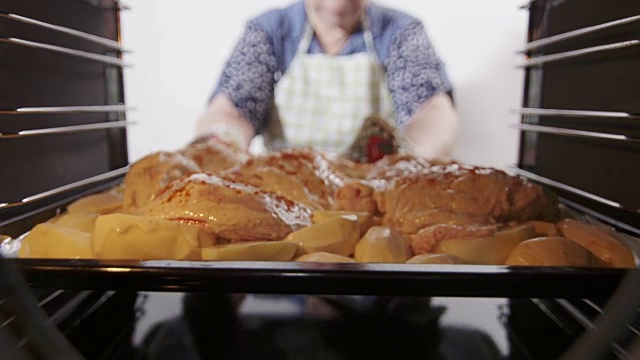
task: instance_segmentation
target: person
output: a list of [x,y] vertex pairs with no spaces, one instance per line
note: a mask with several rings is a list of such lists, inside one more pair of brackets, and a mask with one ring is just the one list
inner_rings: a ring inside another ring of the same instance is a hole
[[[376,114],[405,139],[410,151],[426,158],[446,159],[450,156],[458,131],[458,117],[453,105],[452,88],[443,63],[431,44],[421,21],[405,13],[365,0],[300,0],[286,7],[266,12],[249,21],[228,59],[206,109],[197,120],[194,142],[211,140],[231,143],[247,150],[257,135],[263,135],[267,150],[278,150],[291,147],[311,147],[341,155],[353,145],[370,115]],[[245,295],[220,293],[188,293],[183,300],[182,316],[174,321],[162,324],[149,334],[145,347],[147,358],[160,358],[182,347],[181,359],[191,353],[195,358],[307,358],[328,351],[326,358],[342,354],[345,358],[388,357],[397,355],[398,341],[416,357],[433,358],[441,338],[437,325],[442,309],[431,306],[429,301],[421,298],[359,297],[306,297],[304,307],[317,318],[336,321],[322,321],[311,326],[307,322],[286,324],[276,327],[264,326],[266,332],[253,337],[238,324],[238,312]],[[372,338],[390,340],[370,342]],[[320,330],[330,336],[318,336]],[[265,345],[270,338],[275,345]],[[363,339],[359,345],[354,343],[355,339]],[[242,354],[251,349],[251,355]]]
[[434,50],[421,21],[403,12],[384,7],[368,0],[301,0],[283,8],[269,11],[249,21],[240,39],[228,59],[206,110],[197,120],[195,135],[197,139],[216,138],[232,142],[247,150],[256,134],[263,134],[267,150],[307,146],[335,153],[344,152],[353,142],[368,114],[378,114],[389,122],[406,139],[411,151],[422,157],[448,159],[454,144],[459,126],[451,95],[452,88],[443,63]]
[[[382,118],[390,120],[392,127],[405,136],[408,147],[418,155],[428,158],[448,159],[457,135],[458,120],[451,96],[452,88],[443,63],[436,53],[420,20],[404,12],[384,7],[368,0],[299,0],[285,7],[268,11],[249,21],[226,63],[208,106],[196,123],[196,139],[215,138],[233,143],[247,150],[256,134],[263,134],[267,150],[307,146],[333,153],[344,154],[355,141],[367,117],[372,114],[380,114]],[[321,312],[322,303],[312,307]]]
[[[268,11],[249,21],[226,63],[206,109],[197,120],[194,142],[210,140],[229,142],[247,151],[256,135],[263,135],[266,150],[278,150],[293,147],[311,147],[335,154],[343,154],[353,145],[370,115],[376,114],[401,136],[407,149],[422,157],[445,159],[449,157],[458,132],[458,120],[451,96],[452,88],[443,63],[431,44],[421,21],[405,13],[365,0],[299,0],[285,7]],[[233,303],[223,294],[193,294],[185,296],[183,308],[185,323],[193,339],[207,338],[214,332],[233,332],[235,321],[224,322],[214,321],[217,315],[203,321],[212,303],[227,304],[216,306],[218,312],[235,314],[243,297],[236,298]],[[304,306],[313,308],[310,312],[330,317],[342,311],[362,311],[378,307],[380,298],[346,297],[335,299],[330,306],[316,297],[308,297]],[[206,341],[194,341],[199,352],[220,351],[220,346],[212,346]]]

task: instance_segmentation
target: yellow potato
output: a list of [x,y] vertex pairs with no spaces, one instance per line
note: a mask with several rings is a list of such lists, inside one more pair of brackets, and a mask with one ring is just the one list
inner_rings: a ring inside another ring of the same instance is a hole
[[465,262],[457,256],[450,254],[436,254],[429,253],[425,254],[421,254],[413,257],[406,261],[407,264],[464,264]]
[[92,258],[90,247],[90,234],[79,230],[52,223],[42,223],[35,226],[22,241],[18,257],[43,258]]
[[219,245],[208,247],[204,247],[201,252],[202,260],[240,261],[287,261],[293,258],[297,248],[295,243],[280,241],[250,241]]
[[509,256],[518,244],[525,240],[537,237],[533,224],[524,224],[518,226],[500,231],[491,236],[471,238],[460,238],[443,240],[435,245],[434,252],[452,254],[457,256],[466,262],[473,264],[500,265],[504,264]]
[[319,252],[327,252],[339,255],[348,256],[352,254],[356,243],[359,239],[359,226],[357,216],[353,215],[346,215],[337,217],[305,227],[290,234],[283,241],[294,243],[298,245],[296,256],[300,256],[305,254]]
[[533,225],[538,236],[543,237],[551,237],[560,236],[555,224],[550,222],[542,221],[530,221],[525,224],[531,224]]
[[67,206],[67,212],[72,213],[87,213],[108,214],[121,210],[123,202],[123,194],[113,189],[105,192],[90,195],[82,198],[72,203]]
[[56,224],[89,233],[90,234],[92,233],[95,225],[95,221],[99,214],[95,213],[81,213],[65,213],[51,220],[51,222]]
[[96,221],[94,231],[91,238],[91,248],[94,256],[103,259],[129,259],[146,260],[161,259],[200,260],[200,248],[214,243],[213,234],[206,233],[196,226],[189,225],[163,219],[122,214],[110,214],[99,216]]
[[325,252],[315,252],[317,253],[312,253],[300,256],[296,261],[303,262],[329,262],[348,263],[352,263],[356,261],[353,258],[345,256],[333,254]]
[[604,263],[608,266],[614,267],[631,268],[637,266],[633,254],[629,248],[612,236],[594,226],[589,225],[573,219],[564,219],[556,224],[563,236],[581,245],[590,251]]
[[524,241],[517,246],[506,261],[507,265],[551,266],[568,266],[575,267],[598,266],[599,262],[595,256],[585,248],[575,242],[562,237],[541,237]]
[[413,256],[410,243],[395,230],[387,227],[379,226],[375,226],[370,228],[360,241],[356,245],[354,259],[359,262],[373,262],[396,263],[404,263]]
[[312,222],[317,223],[321,222],[337,217],[347,215],[353,215],[357,216],[360,229],[360,236],[363,236],[368,230],[368,229],[376,224],[376,222],[372,214],[367,212],[352,211],[330,210],[317,210],[312,213]]

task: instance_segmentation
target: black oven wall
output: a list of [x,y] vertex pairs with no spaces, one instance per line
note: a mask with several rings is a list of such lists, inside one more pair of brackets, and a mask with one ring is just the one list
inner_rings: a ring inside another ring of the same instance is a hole
[[128,164],[125,123],[122,50],[119,46],[119,25],[118,10],[114,2],[69,0],[61,1],[33,0],[0,0],[0,106],[0,166],[2,173],[0,192],[0,221],[19,215],[55,201],[56,196],[46,196],[44,201],[31,201],[31,197],[124,167]]
[[562,1],[537,0],[531,5],[530,14],[529,43],[526,52],[529,57],[524,66],[526,79],[523,107],[521,146],[519,168],[573,189],[554,188],[562,197],[640,229],[640,193],[637,189],[640,179],[640,102],[637,91],[640,78],[640,3],[636,0],[613,0],[605,2],[598,0]]

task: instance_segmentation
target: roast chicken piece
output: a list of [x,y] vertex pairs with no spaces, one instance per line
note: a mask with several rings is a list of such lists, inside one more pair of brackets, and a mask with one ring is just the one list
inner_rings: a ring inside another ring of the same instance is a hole
[[273,191],[318,210],[330,209],[350,211],[365,212],[376,214],[377,207],[373,196],[374,188],[369,185],[369,181],[354,175],[366,176],[372,165],[359,164],[343,159],[329,159],[319,152],[311,149],[290,149],[253,158],[240,166],[223,173],[224,177],[236,181],[240,181],[266,190]]
[[369,172],[372,167],[372,163],[360,163],[349,160],[341,157],[338,157],[331,160],[332,163],[336,170],[346,176],[357,179],[366,179]]
[[199,166],[193,161],[177,153],[161,151],[149,155],[132,164],[129,171],[123,180],[124,188],[123,211],[128,212],[146,205],[148,201],[154,198],[157,193],[171,181],[187,174],[200,172]]
[[[433,164],[421,157],[408,154],[395,154],[391,155],[388,155],[376,162],[371,164],[365,175],[365,179],[373,183],[378,182],[382,185],[386,185],[381,181],[386,181],[428,171]],[[434,165],[442,165],[440,162]]]
[[385,156],[380,160],[374,163],[357,163],[344,159],[339,159],[335,161],[336,167],[352,180],[345,181],[343,186],[336,192],[335,201],[335,208],[340,210],[355,211],[365,211],[379,216],[379,212],[374,197],[374,192],[384,190],[390,180],[403,177],[422,172],[428,171],[431,164],[423,158],[414,156],[407,154],[394,154]]
[[375,189],[365,181],[357,178],[345,183],[345,184],[336,191],[334,202],[334,209],[339,210],[361,212],[366,212],[375,216],[379,215],[374,197]]
[[302,203],[316,209],[330,209],[333,201],[333,194],[348,178],[336,170],[333,166],[321,153],[308,149],[291,149],[255,157],[243,164],[222,174],[223,177],[232,181],[238,181],[244,183],[285,196],[292,200]]
[[234,146],[220,141],[200,141],[189,145],[183,149],[178,153],[195,162],[203,172],[216,173],[235,167],[242,164],[248,160],[250,156],[249,153]]
[[378,190],[374,195],[379,211],[384,214],[383,222],[405,233],[412,234],[427,226],[444,223],[457,224],[488,224],[518,222],[530,220],[556,220],[558,215],[557,199],[546,192],[539,186],[528,182],[522,178],[509,175],[500,170],[455,164],[431,165],[425,170],[391,180],[382,190]]
[[272,192],[265,191],[249,185],[228,181],[211,174],[199,173],[185,176],[170,183],[143,208],[139,209],[138,214],[167,219],[202,226],[220,237],[233,242],[259,240],[281,240],[294,231],[311,224],[311,209]]

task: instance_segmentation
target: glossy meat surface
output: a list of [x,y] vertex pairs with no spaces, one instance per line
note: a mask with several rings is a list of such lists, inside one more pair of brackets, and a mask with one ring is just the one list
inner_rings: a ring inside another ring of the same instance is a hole
[[251,157],[248,153],[238,148],[220,141],[203,141],[191,144],[179,151],[180,154],[196,163],[203,172],[216,173],[235,167],[244,163]]
[[531,183],[522,178],[509,175],[500,170],[456,164],[447,165],[433,165],[415,173],[389,180],[382,190],[377,191],[374,196],[379,210],[384,216],[384,222],[407,233],[414,233],[427,226],[440,223],[474,223],[485,224],[519,222],[536,219],[556,219],[558,210],[555,197],[547,193],[539,186]]
[[141,207],[147,204],[166,185],[173,180],[190,173],[200,172],[199,166],[191,160],[177,153],[161,151],[146,156],[131,165],[130,169],[124,179],[124,192],[123,207],[125,211],[130,211]]
[[222,174],[222,176],[228,179],[245,183],[286,196],[292,200],[303,203],[315,209],[326,209],[330,208],[334,198],[334,192],[345,182],[345,176],[336,170],[329,160],[320,153],[307,149],[292,149],[254,157],[245,163]]
[[281,240],[290,233],[311,224],[311,212],[309,208],[277,194],[248,185],[225,180],[211,174],[199,173],[180,178],[172,182],[144,207],[140,209],[139,214],[184,222],[201,226],[221,237],[233,241],[268,240]]

